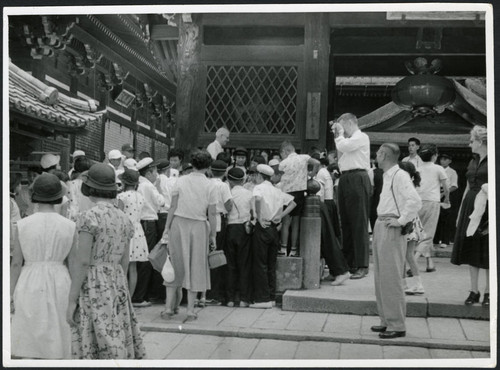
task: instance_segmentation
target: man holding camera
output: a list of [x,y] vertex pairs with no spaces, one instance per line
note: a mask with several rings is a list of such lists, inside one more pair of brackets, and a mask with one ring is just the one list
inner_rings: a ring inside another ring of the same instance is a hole
[[378,314],[380,318],[380,325],[371,327],[372,331],[379,333],[379,337],[385,339],[404,337],[406,333],[405,323],[406,309],[405,295],[403,285],[404,265],[407,243],[405,234],[409,231],[407,226],[417,215],[422,206],[422,202],[407,172],[400,169],[397,163],[400,153],[398,145],[390,143],[384,143],[377,152],[377,160],[379,167],[384,171],[383,180],[383,186],[377,211],[378,217],[374,227],[373,236],[373,251],[375,290]]

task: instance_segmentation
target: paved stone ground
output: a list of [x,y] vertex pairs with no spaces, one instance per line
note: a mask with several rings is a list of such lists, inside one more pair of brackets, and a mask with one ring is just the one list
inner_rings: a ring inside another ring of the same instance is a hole
[[[417,359],[421,360],[430,359],[487,359],[491,356],[489,352],[460,350],[432,349],[413,346],[400,346],[308,341],[292,341],[272,339],[241,338],[191,334],[156,332],[145,332],[144,339],[149,359],[184,360],[213,360],[217,359],[232,360],[325,360],[394,359]],[[463,360],[459,362],[464,364]]]

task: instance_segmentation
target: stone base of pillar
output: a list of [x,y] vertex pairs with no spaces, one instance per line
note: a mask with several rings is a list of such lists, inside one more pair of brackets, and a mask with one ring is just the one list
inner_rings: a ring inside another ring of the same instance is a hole
[[283,292],[289,289],[302,289],[303,273],[303,259],[300,257],[278,257],[276,267],[276,292]]

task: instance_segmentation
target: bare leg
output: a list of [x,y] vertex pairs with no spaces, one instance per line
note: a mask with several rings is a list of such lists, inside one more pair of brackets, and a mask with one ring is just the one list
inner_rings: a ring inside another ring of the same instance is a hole
[[416,261],[414,252],[416,243],[416,241],[412,240],[408,242],[406,256],[406,260],[408,264],[413,276],[419,276],[419,270],[418,265]]
[[128,280],[130,295],[132,297],[134,293],[137,283],[137,266],[136,262],[131,262],[129,263],[128,274]]
[[[299,241],[300,221],[300,216],[294,216],[292,217],[291,228],[291,238],[292,236],[291,245],[291,250],[296,252],[294,253],[296,254],[300,253],[299,252],[299,246],[298,239]],[[293,254],[293,252],[290,253]]]
[[187,301],[187,314],[190,315],[195,315],[194,308],[194,303],[196,298],[197,292],[194,292],[190,290],[188,290]]
[[471,291],[475,293],[478,293],[478,282],[479,268],[473,266],[469,266],[470,274],[471,287]]
[[[288,215],[282,219],[281,238],[281,245],[282,251],[287,248],[289,236],[291,221],[292,221],[292,217]],[[286,253],[286,249],[284,252]]]
[[174,313],[177,313],[179,309],[179,307],[181,303],[183,294],[182,293],[182,287],[178,287],[177,289],[176,287],[176,299],[174,309],[173,307]]
[[485,289],[485,293],[489,293],[489,269],[485,269],[485,274],[486,282]]
[[426,258],[427,262],[427,268],[431,269],[434,268],[434,264],[432,258],[430,257],[428,257]]
[[174,312],[174,305],[176,302],[176,293],[178,288],[176,287],[166,287],[166,307],[165,312],[171,314]]

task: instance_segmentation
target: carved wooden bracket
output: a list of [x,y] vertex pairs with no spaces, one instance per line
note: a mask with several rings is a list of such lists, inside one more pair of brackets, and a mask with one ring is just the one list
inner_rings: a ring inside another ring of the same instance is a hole
[[115,86],[111,73],[105,73],[99,72],[98,75],[98,86],[100,90],[105,91],[111,91],[114,87]]
[[98,52],[89,44],[84,44],[87,59],[91,65],[90,68],[95,68],[95,65],[100,62],[103,57],[103,54]]
[[112,68],[114,76],[118,84],[119,85],[123,84],[123,83],[128,76],[129,74],[128,70],[126,73],[123,69],[118,63],[113,62],[112,64],[113,68]]
[[74,17],[50,16],[41,16],[41,24],[23,24],[23,32],[27,45],[31,46],[31,56],[35,59],[40,59],[44,56],[53,57],[56,50],[65,49],[66,45],[70,42],[73,36],[69,31],[78,22],[78,18]]
[[158,92],[157,91],[152,89],[147,83],[144,83],[144,88],[146,97],[148,102],[152,102],[153,98],[157,95]]
[[68,58],[68,62],[67,67],[68,67],[68,71],[71,75],[75,77],[78,75],[83,75],[88,72],[89,65],[84,57],[80,55],[75,56],[71,54],[67,53]]

